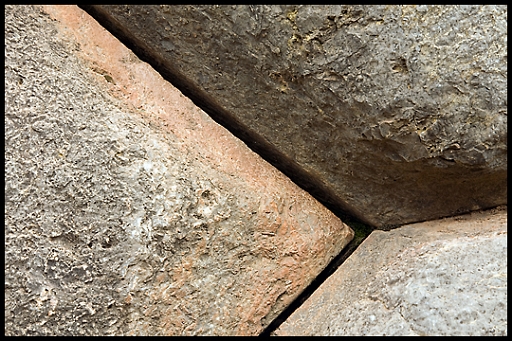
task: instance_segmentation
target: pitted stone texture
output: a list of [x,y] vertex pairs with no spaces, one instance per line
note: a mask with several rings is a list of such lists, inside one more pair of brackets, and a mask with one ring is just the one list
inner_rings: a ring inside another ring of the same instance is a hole
[[276,335],[507,335],[507,216],[506,207],[447,219],[407,225],[389,232],[374,231],[333,275],[326,280],[316,292],[277,329]]
[[5,47],[5,335],[256,335],[291,302],[352,238],[352,230],[210,118],[76,6],[15,6],[6,6]]
[[271,161],[294,177],[298,167],[306,173],[297,179],[312,190],[326,185],[319,197],[375,226],[388,227],[449,216],[506,203],[507,123],[507,6],[146,6],[99,6],[89,6],[103,17],[102,23],[123,36],[176,81],[197,95],[208,107],[217,108],[220,116],[227,116],[245,132],[252,131],[261,144],[284,155]]

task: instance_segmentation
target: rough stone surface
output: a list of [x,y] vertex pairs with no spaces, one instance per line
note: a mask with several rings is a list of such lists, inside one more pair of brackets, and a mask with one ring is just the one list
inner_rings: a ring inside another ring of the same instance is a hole
[[256,335],[305,288],[308,284],[353,237],[352,230],[305,192],[259,157],[202,111],[76,6],[18,6],[5,6],[5,335],[210,335]]
[[445,219],[408,225],[389,232],[374,231],[333,275],[327,279],[317,291],[276,330],[277,335],[483,335],[507,335],[507,211],[503,208]]
[[85,6],[105,25],[131,43],[134,49],[154,62],[157,68],[200,99],[222,119],[250,135],[245,141],[280,156],[268,158],[291,177],[298,168],[304,172],[297,181],[310,190],[326,187],[316,196],[374,226],[387,227],[433,219],[506,204],[507,94],[507,6],[145,6],[99,6]]

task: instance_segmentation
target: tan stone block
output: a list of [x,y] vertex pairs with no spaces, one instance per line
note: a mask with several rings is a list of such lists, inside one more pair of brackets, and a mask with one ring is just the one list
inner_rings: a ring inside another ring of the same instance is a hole
[[150,67],[139,59],[87,14],[74,6],[6,6],[6,194],[5,333],[12,335],[258,335],[353,238],[353,231],[330,212],[214,121]]

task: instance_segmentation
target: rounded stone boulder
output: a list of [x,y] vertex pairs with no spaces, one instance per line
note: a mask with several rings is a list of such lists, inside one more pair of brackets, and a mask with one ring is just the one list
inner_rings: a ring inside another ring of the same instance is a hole
[[507,203],[507,6],[145,6],[98,6],[84,8],[216,119],[330,208],[348,213],[373,226],[384,228],[496,206]]

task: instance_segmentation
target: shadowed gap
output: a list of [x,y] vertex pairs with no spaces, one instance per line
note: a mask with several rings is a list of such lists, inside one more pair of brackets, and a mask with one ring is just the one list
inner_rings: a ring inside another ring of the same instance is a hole
[[353,239],[337,256],[333,258],[323,271],[319,273],[315,279],[294,299],[292,303],[275,318],[263,331],[259,336],[267,337],[272,336],[272,333],[296,310],[314,293],[325,280],[335,272],[338,268],[357,248],[373,230],[371,227],[351,220],[344,222],[348,225],[355,231],[355,235]]

